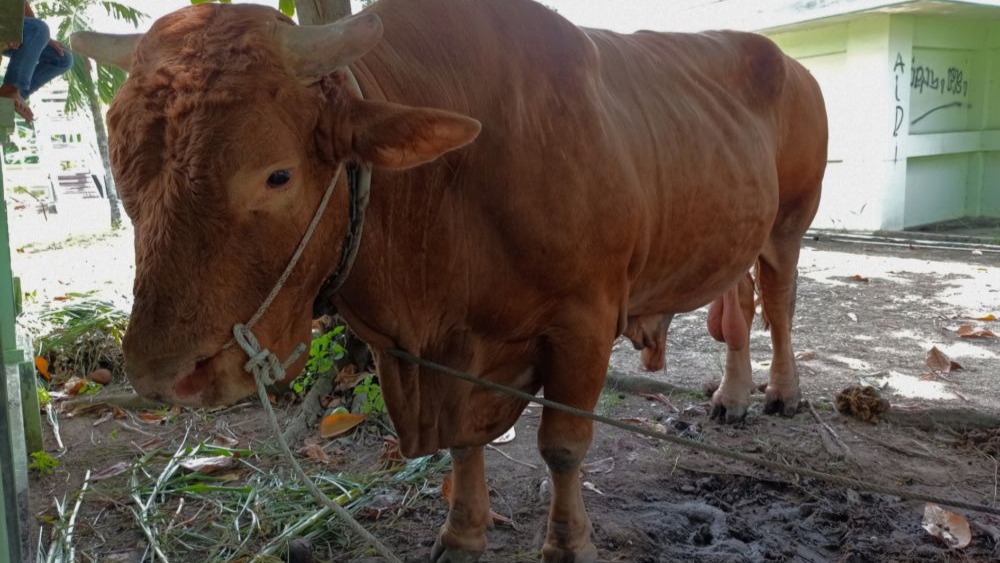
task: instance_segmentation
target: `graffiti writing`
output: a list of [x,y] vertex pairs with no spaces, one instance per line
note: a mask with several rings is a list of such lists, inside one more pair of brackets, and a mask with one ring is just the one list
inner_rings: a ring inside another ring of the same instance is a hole
[[942,73],[929,66],[917,65],[915,58],[911,65],[911,78],[910,85],[913,90],[923,93],[925,89],[938,92],[942,94],[948,93],[960,96],[967,97],[969,92],[969,82],[966,78],[962,69],[955,67],[949,67],[946,72]]
[[905,65],[901,53],[897,53],[896,61],[893,67],[893,71],[895,80],[895,118],[893,130],[893,137],[897,137],[904,120],[905,113],[899,91],[900,78],[905,72]]

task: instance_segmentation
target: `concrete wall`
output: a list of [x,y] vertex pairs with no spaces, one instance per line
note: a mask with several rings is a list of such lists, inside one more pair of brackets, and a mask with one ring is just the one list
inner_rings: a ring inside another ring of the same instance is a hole
[[824,195],[814,227],[872,230],[904,228],[968,216],[1000,216],[1000,30],[996,21],[929,14],[868,13],[836,23],[768,34],[788,53],[814,72],[826,97],[831,128],[830,157]]

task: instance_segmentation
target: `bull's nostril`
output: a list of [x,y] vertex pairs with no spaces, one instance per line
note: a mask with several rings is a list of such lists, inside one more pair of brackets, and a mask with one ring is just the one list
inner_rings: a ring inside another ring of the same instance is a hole
[[203,367],[210,361],[211,357],[209,356],[202,356],[197,358],[195,362],[195,372]]

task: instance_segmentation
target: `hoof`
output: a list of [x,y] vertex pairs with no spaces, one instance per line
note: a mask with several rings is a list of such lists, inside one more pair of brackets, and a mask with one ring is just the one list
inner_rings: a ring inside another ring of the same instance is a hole
[[445,548],[438,539],[433,546],[430,559],[430,563],[474,563],[478,562],[484,551],[479,551]]
[[597,551],[593,544],[590,544],[583,548],[575,550],[570,550],[548,546],[543,547],[542,552],[542,559],[543,563],[596,563],[598,559],[597,556]]
[[742,422],[745,418],[748,411],[748,401],[744,402],[734,401],[728,399],[720,394],[718,390],[713,394],[711,405],[710,420],[716,420],[721,423],[732,424]]
[[775,387],[768,385],[765,395],[764,413],[770,415],[776,415],[788,417],[794,416],[798,409],[800,404],[801,394],[797,387],[790,393],[781,391]]

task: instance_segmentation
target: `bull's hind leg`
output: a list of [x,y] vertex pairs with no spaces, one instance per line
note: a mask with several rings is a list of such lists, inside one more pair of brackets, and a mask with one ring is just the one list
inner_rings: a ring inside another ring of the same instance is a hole
[[[580,476],[580,466],[590,446],[592,437],[592,421],[546,407],[543,412],[538,434],[539,450],[548,467],[552,488],[547,535],[542,551],[545,563],[590,563],[597,560],[597,551],[591,538],[592,527],[584,506]],[[547,355],[544,377],[544,395],[548,399],[592,412],[598,400],[602,387],[613,340],[613,328],[594,327],[591,323],[592,333],[561,334],[551,340],[552,348]],[[581,323],[581,328],[590,323]]]
[[714,302],[710,308],[708,320],[708,328],[713,337],[727,344],[727,355],[724,375],[719,387],[714,393],[711,401],[712,407],[711,418],[723,422],[738,422],[744,418],[748,409],[753,386],[749,345],[749,333],[754,313],[752,280],[749,275],[744,275],[740,281]]
[[762,318],[770,328],[772,343],[772,359],[768,383],[765,395],[764,413],[791,416],[797,411],[801,397],[798,375],[791,340],[791,330],[796,301],[797,266],[802,238],[815,212],[819,194],[816,188],[813,198],[808,198],[805,204],[800,204],[796,209],[810,211],[795,213],[784,208],[775,227],[760,256],[758,274],[762,306]]
[[480,447],[452,448],[452,489],[450,510],[446,521],[432,550],[431,563],[473,563],[479,560],[486,547],[486,530],[490,517],[489,497],[485,479],[484,448]]

